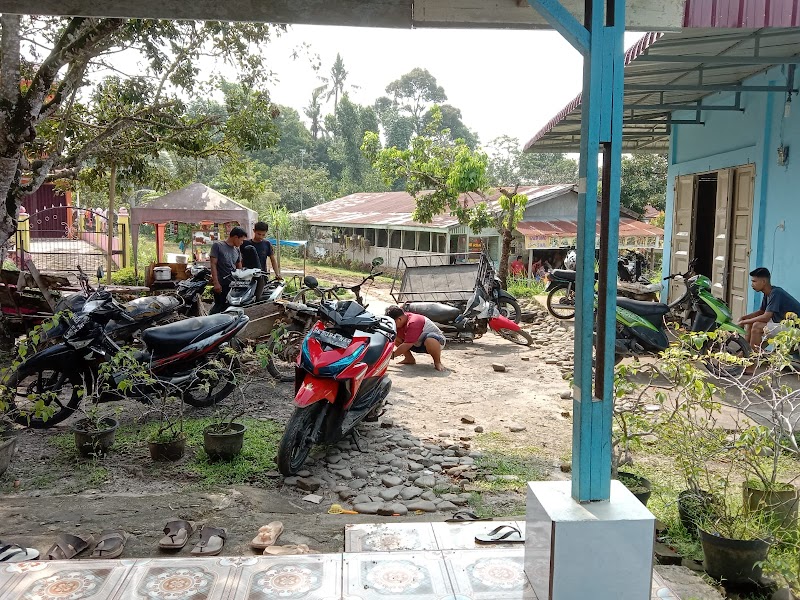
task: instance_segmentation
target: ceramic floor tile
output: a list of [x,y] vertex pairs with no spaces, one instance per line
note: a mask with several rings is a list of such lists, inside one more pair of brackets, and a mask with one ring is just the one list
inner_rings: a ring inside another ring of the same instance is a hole
[[439,550],[494,549],[502,548],[509,549],[523,546],[519,543],[495,544],[488,545],[475,543],[475,536],[487,533],[502,525],[509,525],[517,528],[525,535],[525,523],[513,521],[479,521],[475,522],[453,523],[438,522],[431,523]]
[[344,554],[343,582],[344,600],[383,600],[407,598],[417,600],[454,600],[454,595],[441,551],[420,552],[362,553]]
[[239,568],[238,585],[230,600],[268,600],[274,598],[290,600],[340,600],[342,593],[342,554],[320,554],[314,555],[272,557],[252,557]]
[[124,582],[131,567],[118,561],[65,560],[61,561],[34,561],[2,566],[5,575],[16,575],[7,588],[4,584],[0,591],[0,600],[107,600],[115,597],[120,589],[124,587]]
[[652,596],[652,600],[681,600],[668,586],[664,580],[657,572],[653,571]]
[[524,548],[520,547],[515,549],[469,550],[443,551],[444,559],[457,600],[536,600],[536,596],[528,581],[524,571]]
[[384,524],[349,524],[345,526],[345,552],[372,552],[437,550],[438,549],[433,529],[430,523],[386,523]]
[[252,557],[217,557],[195,558],[189,556],[160,559],[139,559],[134,561],[124,585],[120,593],[107,599],[112,600],[227,600],[235,588],[239,567]]

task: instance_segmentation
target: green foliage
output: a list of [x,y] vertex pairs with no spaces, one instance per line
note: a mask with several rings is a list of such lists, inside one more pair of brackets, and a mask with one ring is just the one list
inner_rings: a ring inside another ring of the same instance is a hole
[[143,285],[143,274],[140,274],[138,281],[135,275],[135,271],[133,267],[125,267],[112,273],[112,284],[117,285],[132,286]]
[[621,190],[620,201],[621,205],[639,214],[643,214],[648,204],[661,211],[665,210],[665,205],[668,163],[665,155],[651,154],[636,154],[622,157],[621,176]]
[[527,481],[536,481],[546,479],[548,475],[546,460],[537,456],[539,448],[519,446],[498,432],[489,432],[476,436],[476,441],[482,449],[482,456],[476,459],[475,465],[485,474],[475,482],[477,486],[486,491],[523,490]]
[[334,199],[336,195],[334,184],[326,167],[316,165],[306,166],[302,168],[287,162],[282,162],[271,167],[268,172],[269,187],[279,196],[281,204],[291,212],[296,212]]
[[392,98],[396,106],[408,116],[410,117],[415,133],[420,136],[426,128],[424,116],[426,110],[430,105],[443,103],[447,98],[443,88],[439,86],[434,76],[427,69],[419,68],[413,69],[388,85],[385,90]]
[[507,291],[517,298],[532,298],[544,294],[546,287],[546,282],[534,279],[529,280],[524,277],[509,277],[507,281]]
[[490,184],[496,186],[505,186],[517,184],[530,185],[569,184],[577,181],[578,171],[578,165],[576,161],[568,158],[563,154],[553,153],[523,153],[521,144],[518,138],[507,136],[501,136],[490,141],[486,148],[489,159],[487,174]]

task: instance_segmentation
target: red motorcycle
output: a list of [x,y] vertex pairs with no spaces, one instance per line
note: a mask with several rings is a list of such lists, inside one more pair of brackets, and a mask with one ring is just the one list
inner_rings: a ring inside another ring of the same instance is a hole
[[386,317],[376,317],[354,301],[339,302],[323,302],[318,309],[318,320],[303,340],[295,376],[295,409],[288,422],[278,450],[278,468],[283,475],[290,476],[298,472],[315,444],[333,444],[351,433],[362,420],[376,420],[391,388],[391,382],[385,374],[391,358],[396,331],[393,321]]

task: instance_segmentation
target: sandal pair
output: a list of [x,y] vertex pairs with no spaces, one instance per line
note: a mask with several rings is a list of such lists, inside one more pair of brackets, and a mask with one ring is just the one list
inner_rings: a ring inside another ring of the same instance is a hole
[[[65,533],[61,533],[46,555],[49,560],[67,560],[73,558],[93,545],[95,541],[91,534],[84,535]],[[127,533],[121,530],[111,530],[102,533],[92,551],[91,558],[117,558],[123,553],[125,545],[129,537]]]
[[[167,523],[164,529],[165,536],[159,542],[159,548],[166,550],[179,550],[186,546],[189,539],[195,531],[195,521],[175,520]],[[200,530],[200,539],[191,551],[193,556],[211,556],[219,554],[223,549],[227,534],[227,529],[207,525],[203,525]]]
[[39,557],[39,553],[38,549],[25,547],[15,543],[5,543],[0,540],[0,562],[17,562],[33,560]]

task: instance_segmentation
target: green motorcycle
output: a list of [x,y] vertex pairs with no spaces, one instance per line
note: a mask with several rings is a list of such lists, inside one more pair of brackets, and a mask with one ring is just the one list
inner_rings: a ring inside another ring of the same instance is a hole
[[[656,302],[638,301],[621,297],[617,298],[616,321],[615,363],[628,356],[656,354],[666,349],[671,344],[665,318],[678,308],[690,304],[689,314],[693,314],[690,332],[710,332],[720,330],[730,334],[722,338],[721,347],[710,348],[710,344],[706,344],[700,351],[706,353],[721,351],[743,359],[750,357],[751,348],[744,336],[746,331],[734,322],[731,312],[726,304],[711,294],[711,281],[705,275],[692,275],[691,272],[684,275],[671,275],[664,280],[682,278],[686,288],[685,294],[669,305]],[[703,362],[712,374],[738,377],[744,372],[744,366],[710,358]]]

